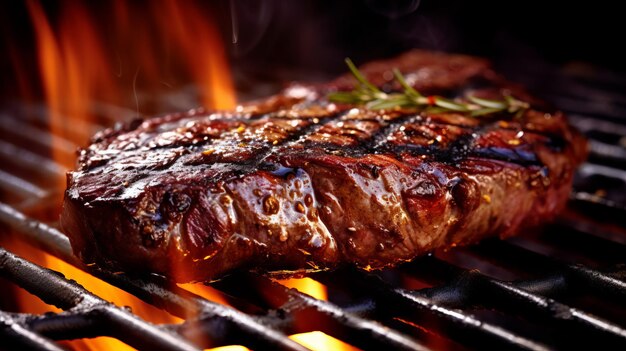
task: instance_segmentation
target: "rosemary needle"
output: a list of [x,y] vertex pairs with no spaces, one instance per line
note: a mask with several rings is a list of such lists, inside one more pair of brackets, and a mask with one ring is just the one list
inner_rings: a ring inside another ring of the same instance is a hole
[[492,100],[471,96],[467,97],[468,102],[461,102],[438,96],[424,96],[407,83],[406,79],[397,68],[392,69],[395,79],[402,88],[403,92],[386,93],[367,80],[350,59],[346,58],[345,63],[359,84],[351,91],[338,91],[328,94],[328,98],[331,102],[363,105],[367,108],[374,110],[401,108],[418,108],[426,111],[453,112],[465,113],[473,117],[477,117],[500,113],[506,113],[513,114],[517,117],[521,116],[529,107],[528,103],[516,99],[509,95],[503,96],[503,100]]

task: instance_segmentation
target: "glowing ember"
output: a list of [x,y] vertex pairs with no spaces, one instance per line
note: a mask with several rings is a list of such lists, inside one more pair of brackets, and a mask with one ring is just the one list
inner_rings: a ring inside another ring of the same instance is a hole
[[316,350],[353,351],[360,350],[356,348],[324,333],[320,332],[310,332],[308,333],[304,333],[292,335],[291,334],[290,338],[299,343],[312,350]]
[[[313,350],[341,350],[345,351],[358,350],[358,349],[322,332],[317,331],[315,332],[302,333],[289,336],[291,339]],[[278,281],[282,284],[290,288],[294,288],[301,292],[321,300],[327,300],[327,290],[324,285],[310,278],[303,278],[299,279],[290,279]]]
[[278,281],[282,284],[290,288],[294,288],[301,292],[321,300],[327,300],[327,291],[326,287],[322,284],[310,278],[303,278],[299,279],[290,279]]
[[[301,333],[288,336],[293,340],[312,350],[327,351],[325,350],[342,351],[354,351],[358,349],[322,332],[315,331],[313,332]],[[324,285],[310,278],[303,278],[299,279],[294,279],[278,280],[282,285],[296,289],[301,292],[309,295],[318,299],[327,300],[327,290]],[[246,351],[250,349],[239,345],[229,346],[214,348],[210,351]]]

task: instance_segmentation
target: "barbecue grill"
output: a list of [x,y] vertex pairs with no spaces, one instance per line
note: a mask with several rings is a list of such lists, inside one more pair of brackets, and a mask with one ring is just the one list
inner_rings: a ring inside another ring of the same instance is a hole
[[[23,289],[63,312],[38,314],[10,310],[10,303],[0,303],[0,349],[64,350],[59,341],[108,336],[141,350],[193,350],[239,344],[254,350],[308,350],[288,335],[319,331],[360,349],[437,350],[502,349],[546,350],[597,347],[621,349],[626,346],[626,197],[626,100],[622,92],[626,87],[626,75],[588,64],[538,68],[515,67],[515,72],[539,95],[569,114],[570,121],[590,139],[590,157],[577,173],[568,209],[555,222],[542,230],[506,240],[487,240],[477,245],[437,252],[382,272],[368,272],[345,268],[338,271],[316,273],[311,277],[328,288],[328,300],[320,300],[265,276],[240,273],[206,284],[223,295],[229,304],[213,301],[158,276],[134,277],[84,264],[73,255],[68,239],[56,226],[65,167],[53,155],[72,155],[78,146],[70,137],[53,134],[46,116],[48,106],[20,100],[0,107],[0,242],[15,240],[29,244],[29,250],[50,254],[179,318],[181,323],[159,323],[146,320],[128,308],[117,306],[57,272],[37,264],[4,247],[0,247],[0,297],[11,302],[11,289]],[[78,140],[118,121],[136,117],[136,110],[95,100],[89,107],[97,119],[74,121]],[[184,92],[178,91],[171,101],[179,101]]]

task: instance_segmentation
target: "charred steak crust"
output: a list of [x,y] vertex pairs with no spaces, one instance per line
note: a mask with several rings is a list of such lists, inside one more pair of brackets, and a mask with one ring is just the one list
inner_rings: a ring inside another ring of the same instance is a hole
[[421,93],[463,97],[470,93],[484,97],[500,97],[504,90],[534,106],[518,119],[506,114],[477,119],[453,113],[425,114],[409,110],[373,111],[354,106],[331,104],[324,97],[329,90],[352,89],[354,82],[348,75],[322,86],[292,85],[279,95],[226,112],[191,111],[132,123],[96,134],[90,146],[80,152],[78,171],[70,172],[61,221],[76,254],[87,263],[94,262],[114,270],[161,273],[177,281],[210,280],[241,268],[284,275],[331,268],[347,262],[371,270],[411,259],[436,248],[469,243],[491,236],[506,237],[551,219],[565,206],[576,166],[585,157],[585,142],[568,124],[562,112],[553,111],[492,72],[485,60],[466,56],[413,51],[394,59],[372,63],[361,67],[367,78],[385,90],[397,89],[388,71],[396,66]]

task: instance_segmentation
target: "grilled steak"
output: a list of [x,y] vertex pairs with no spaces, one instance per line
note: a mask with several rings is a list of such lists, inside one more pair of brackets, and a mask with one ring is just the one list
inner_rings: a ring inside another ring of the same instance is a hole
[[500,98],[504,90],[534,106],[519,117],[504,113],[477,118],[457,113],[418,113],[412,109],[369,110],[360,106],[329,103],[326,96],[329,91],[353,89],[355,81],[348,75],[327,84],[311,86],[294,84],[276,96],[226,112],[191,111],[131,123],[96,134],[90,146],[80,152],[78,171],[68,173],[68,184],[61,221],[76,254],[87,263],[96,263],[114,270],[161,273],[177,281],[210,280],[238,269],[278,274],[293,274],[332,268],[347,262],[366,269],[380,268],[411,259],[436,248],[471,243],[490,236],[506,237],[551,219],[566,204],[574,170],[585,155],[585,142],[567,123],[562,113],[552,110],[495,74],[484,60],[466,56],[413,51],[394,59],[365,65],[362,69],[369,80],[387,91],[399,89],[389,71],[396,66],[406,75],[408,82],[424,94],[441,94],[462,99],[469,93],[487,98]]

